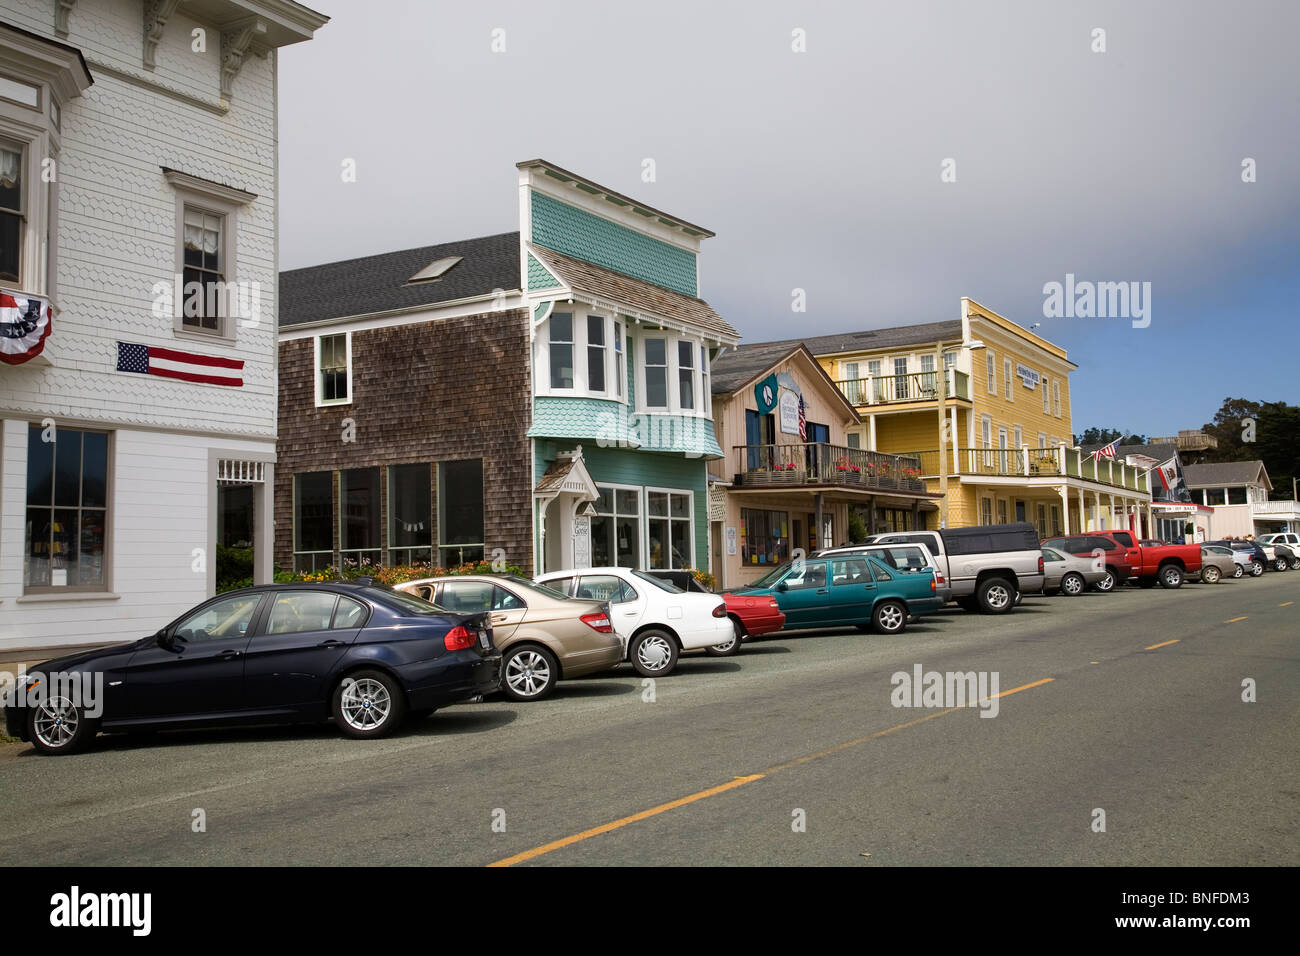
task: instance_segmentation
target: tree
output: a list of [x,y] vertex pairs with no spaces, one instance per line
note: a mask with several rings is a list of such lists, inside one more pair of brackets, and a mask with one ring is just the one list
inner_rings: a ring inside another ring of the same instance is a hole
[[1212,421],[1203,427],[1205,432],[1217,439],[1218,445],[1207,453],[1207,461],[1220,462],[1262,460],[1274,487],[1271,497],[1278,499],[1290,499],[1292,495],[1292,479],[1300,474],[1300,447],[1293,437],[1300,434],[1300,406],[1292,406],[1285,402],[1258,402],[1241,398],[1226,398]]
[[1147,444],[1147,436],[1141,435],[1126,435],[1123,431],[1116,429],[1091,426],[1080,435],[1073,435],[1075,446],[1090,445],[1105,445],[1117,439],[1122,439],[1121,444]]

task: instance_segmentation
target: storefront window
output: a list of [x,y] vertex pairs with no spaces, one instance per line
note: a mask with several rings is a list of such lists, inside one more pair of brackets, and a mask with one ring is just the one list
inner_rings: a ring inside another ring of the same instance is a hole
[[380,483],[379,468],[372,468],[344,470],[340,472],[340,509],[341,513],[340,552],[342,563],[381,564],[380,537],[381,512],[380,507]]
[[49,429],[35,423],[29,427],[24,588],[75,588],[95,590],[104,588],[107,514],[107,434],[63,428]]
[[331,567],[333,563],[333,476],[331,472],[317,472],[294,475],[294,571],[314,571]]
[[482,459],[443,462],[438,465],[439,485],[439,563],[446,568],[464,563],[482,561],[484,556],[484,505]]
[[593,567],[638,567],[640,550],[640,509],[639,492],[635,490],[598,487],[600,496],[595,505],[597,515],[591,519],[592,563]]
[[388,504],[389,514],[389,564],[404,565],[432,561],[432,515],[431,472],[429,464],[394,465],[388,468],[389,484]]
[[1226,503],[1225,494],[1225,490],[1221,488],[1215,489],[1207,489],[1205,492],[1205,504],[1210,506],[1223,505]]
[[691,494],[685,493],[647,491],[647,502],[649,551],[649,567],[654,570],[687,568],[692,566],[691,525]]
[[1235,487],[1227,489],[1227,505],[1238,505],[1248,503],[1247,490],[1245,487]]
[[741,525],[739,530],[741,558],[742,563],[748,565],[770,565],[779,564],[790,557],[790,530],[788,512],[750,509],[741,509]]

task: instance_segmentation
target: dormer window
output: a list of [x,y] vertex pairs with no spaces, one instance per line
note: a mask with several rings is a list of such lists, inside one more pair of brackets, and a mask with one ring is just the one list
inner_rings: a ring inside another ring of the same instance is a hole
[[436,281],[462,260],[462,256],[450,256],[436,260],[412,276],[407,280],[408,284]]

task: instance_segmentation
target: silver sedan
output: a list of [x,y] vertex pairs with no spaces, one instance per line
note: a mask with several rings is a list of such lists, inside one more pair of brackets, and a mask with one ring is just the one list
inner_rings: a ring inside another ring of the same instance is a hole
[[1068,596],[1076,596],[1093,587],[1108,575],[1103,561],[1090,555],[1075,555],[1049,548],[1041,548],[1044,561],[1044,595],[1059,592]]
[[1217,583],[1224,577],[1241,577],[1245,572],[1244,568],[1249,560],[1248,556],[1235,554],[1231,549],[1221,546],[1211,545],[1202,547],[1202,569],[1199,576],[1203,583]]

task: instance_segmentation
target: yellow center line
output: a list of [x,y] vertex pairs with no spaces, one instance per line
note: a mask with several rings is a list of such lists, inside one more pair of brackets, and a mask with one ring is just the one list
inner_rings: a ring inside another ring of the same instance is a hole
[[1145,648],[1147,650],[1152,650],[1178,643],[1180,639],[1175,639],[1168,641],[1152,645]]
[[729,782],[602,825],[489,864],[490,867],[508,867],[602,834],[615,830],[668,811],[744,785],[763,778],[762,773],[735,778]]
[[1225,623],[1234,623],[1246,620],[1249,616],[1240,616],[1242,617],[1237,617],[1224,622]]
[[1279,607],[1284,607],[1293,605],[1295,602],[1293,601],[1283,602],[1283,603],[1279,604]]
[[[581,832],[491,863],[488,867],[509,867],[538,857],[577,843],[630,825],[660,814],[739,787],[764,778],[768,775],[838,753],[890,734],[970,707],[953,707],[858,738],[825,750],[780,764],[756,774],[736,777],[731,781]],[[1056,678],[1046,678],[992,695],[998,699],[1052,682]]]

